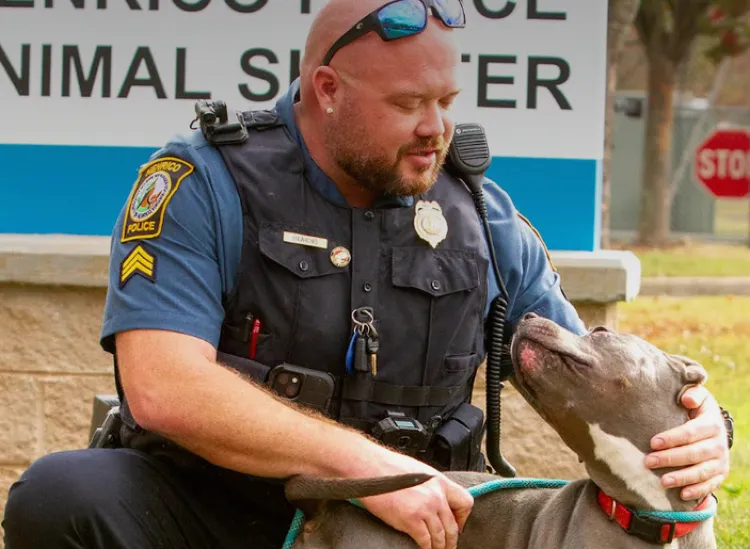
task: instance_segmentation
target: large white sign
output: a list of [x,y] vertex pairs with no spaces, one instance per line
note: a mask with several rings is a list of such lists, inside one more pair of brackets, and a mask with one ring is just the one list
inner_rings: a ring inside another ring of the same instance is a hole
[[[2,107],[0,143],[161,146],[173,133],[187,131],[197,98],[223,99],[235,108],[269,107],[295,76],[308,27],[324,0],[0,0],[0,99]],[[463,55],[460,68],[463,91],[455,109],[455,120],[480,122],[487,128],[494,155],[600,159],[603,140],[606,56],[606,4],[605,0],[465,0],[468,28],[456,31]]]

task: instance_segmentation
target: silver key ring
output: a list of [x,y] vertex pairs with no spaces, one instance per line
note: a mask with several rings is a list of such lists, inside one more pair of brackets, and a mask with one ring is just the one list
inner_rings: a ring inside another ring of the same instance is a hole
[[[374,327],[374,317],[369,307],[362,307],[352,311],[351,315],[351,319],[355,327],[355,329],[360,336],[369,337],[373,331],[377,337],[377,332]],[[365,317],[364,321],[357,319],[357,316]]]
[[[362,307],[352,311],[351,316],[352,322],[355,324],[362,324],[366,325],[374,322],[374,317],[372,313],[369,309],[369,307]],[[358,320],[355,315],[366,315],[365,321]]]

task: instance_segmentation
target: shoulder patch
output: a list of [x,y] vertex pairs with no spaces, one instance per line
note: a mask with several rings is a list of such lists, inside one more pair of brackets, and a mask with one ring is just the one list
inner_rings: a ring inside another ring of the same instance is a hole
[[156,276],[157,258],[153,254],[149,253],[143,245],[139,244],[129,253],[121,263],[120,267],[119,282],[120,289],[124,288],[128,281],[135,276],[139,275],[154,283],[156,282]]
[[532,231],[541,243],[548,261],[553,271],[558,272],[552,260],[548,249],[544,241],[539,232],[526,217],[519,212],[516,212],[518,216]]
[[167,206],[183,179],[194,171],[194,166],[184,160],[172,157],[163,157],[150,162],[141,168],[139,177],[128,200],[126,214],[122,229],[121,243],[139,239],[144,240],[158,237],[161,232]]

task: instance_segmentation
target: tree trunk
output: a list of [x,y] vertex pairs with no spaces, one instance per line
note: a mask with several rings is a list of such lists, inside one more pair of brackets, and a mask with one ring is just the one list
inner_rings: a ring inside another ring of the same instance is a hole
[[644,152],[643,186],[641,197],[638,244],[652,246],[663,246],[668,242],[671,222],[670,164],[673,124],[673,95],[676,78],[677,66],[660,51],[652,51],[656,48],[649,48],[648,87],[648,105]]
[[607,83],[605,115],[605,135],[602,172],[601,238],[600,245],[606,250],[610,245],[611,162],[613,145],[613,131],[615,115],[615,102],[617,87],[617,73],[618,63],[627,37],[627,33],[638,11],[640,0],[608,0],[607,63]]

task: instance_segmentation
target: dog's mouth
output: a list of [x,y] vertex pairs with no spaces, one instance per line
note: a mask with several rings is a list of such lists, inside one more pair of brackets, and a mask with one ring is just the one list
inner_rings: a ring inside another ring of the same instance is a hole
[[595,361],[593,357],[582,349],[581,338],[546,319],[534,316],[521,321],[512,341],[512,357],[516,371],[523,370],[531,373],[544,367],[544,363],[554,356],[561,361],[570,370],[591,369]]
[[[593,359],[588,356],[557,347],[553,349],[526,334],[517,333],[511,341],[511,357],[515,374],[511,379],[511,383],[526,401],[561,437],[565,431],[566,420],[555,403],[560,395],[550,394],[564,391],[565,386],[571,384],[564,379],[578,379],[572,383],[581,384],[581,379],[585,377]],[[552,377],[549,370],[557,370],[559,374]]]
[[524,376],[523,372],[517,367],[517,360],[513,357],[513,362],[515,375],[510,378],[510,382],[519,393],[532,408],[548,423],[556,429],[556,424],[549,414],[543,408],[535,390]]
[[533,382],[524,370],[520,356],[522,348],[522,338],[515,335],[511,342],[511,357],[515,375],[510,378],[511,382],[516,389],[523,397],[537,412],[542,418],[549,422],[551,419],[541,406],[541,402],[533,386]]
[[573,349],[564,345],[557,339],[546,337],[541,337],[527,332],[525,333],[517,333],[511,341],[511,356],[516,374],[524,380],[527,384],[533,380],[537,372],[544,369],[546,364],[554,360],[558,361],[568,370],[578,375],[582,372],[593,367],[594,362],[593,357],[577,349]]
[[527,391],[533,395],[533,389],[530,384],[528,379],[526,379],[521,356],[522,342],[523,338],[516,333],[511,340],[510,353],[516,381],[520,385]]
[[549,423],[554,424],[551,417],[544,411],[543,402],[549,399],[544,395],[551,392],[558,393],[567,385],[586,385],[597,359],[587,352],[580,337],[560,327],[551,321],[534,315],[526,317],[520,322],[512,339],[510,351],[514,372],[511,382],[528,403]]
[[[580,381],[593,369],[594,358],[573,345],[566,335],[549,327],[546,322],[533,320],[521,323],[511,342],[511,358],[515,374],[514,384],[524,397],[537,411],[541,413],[541,400],[538,393],[547,385],[560,386],[550,379],[552,370],[557,372],[556,376]],[[570,333],[570,337],[576,337]]]

